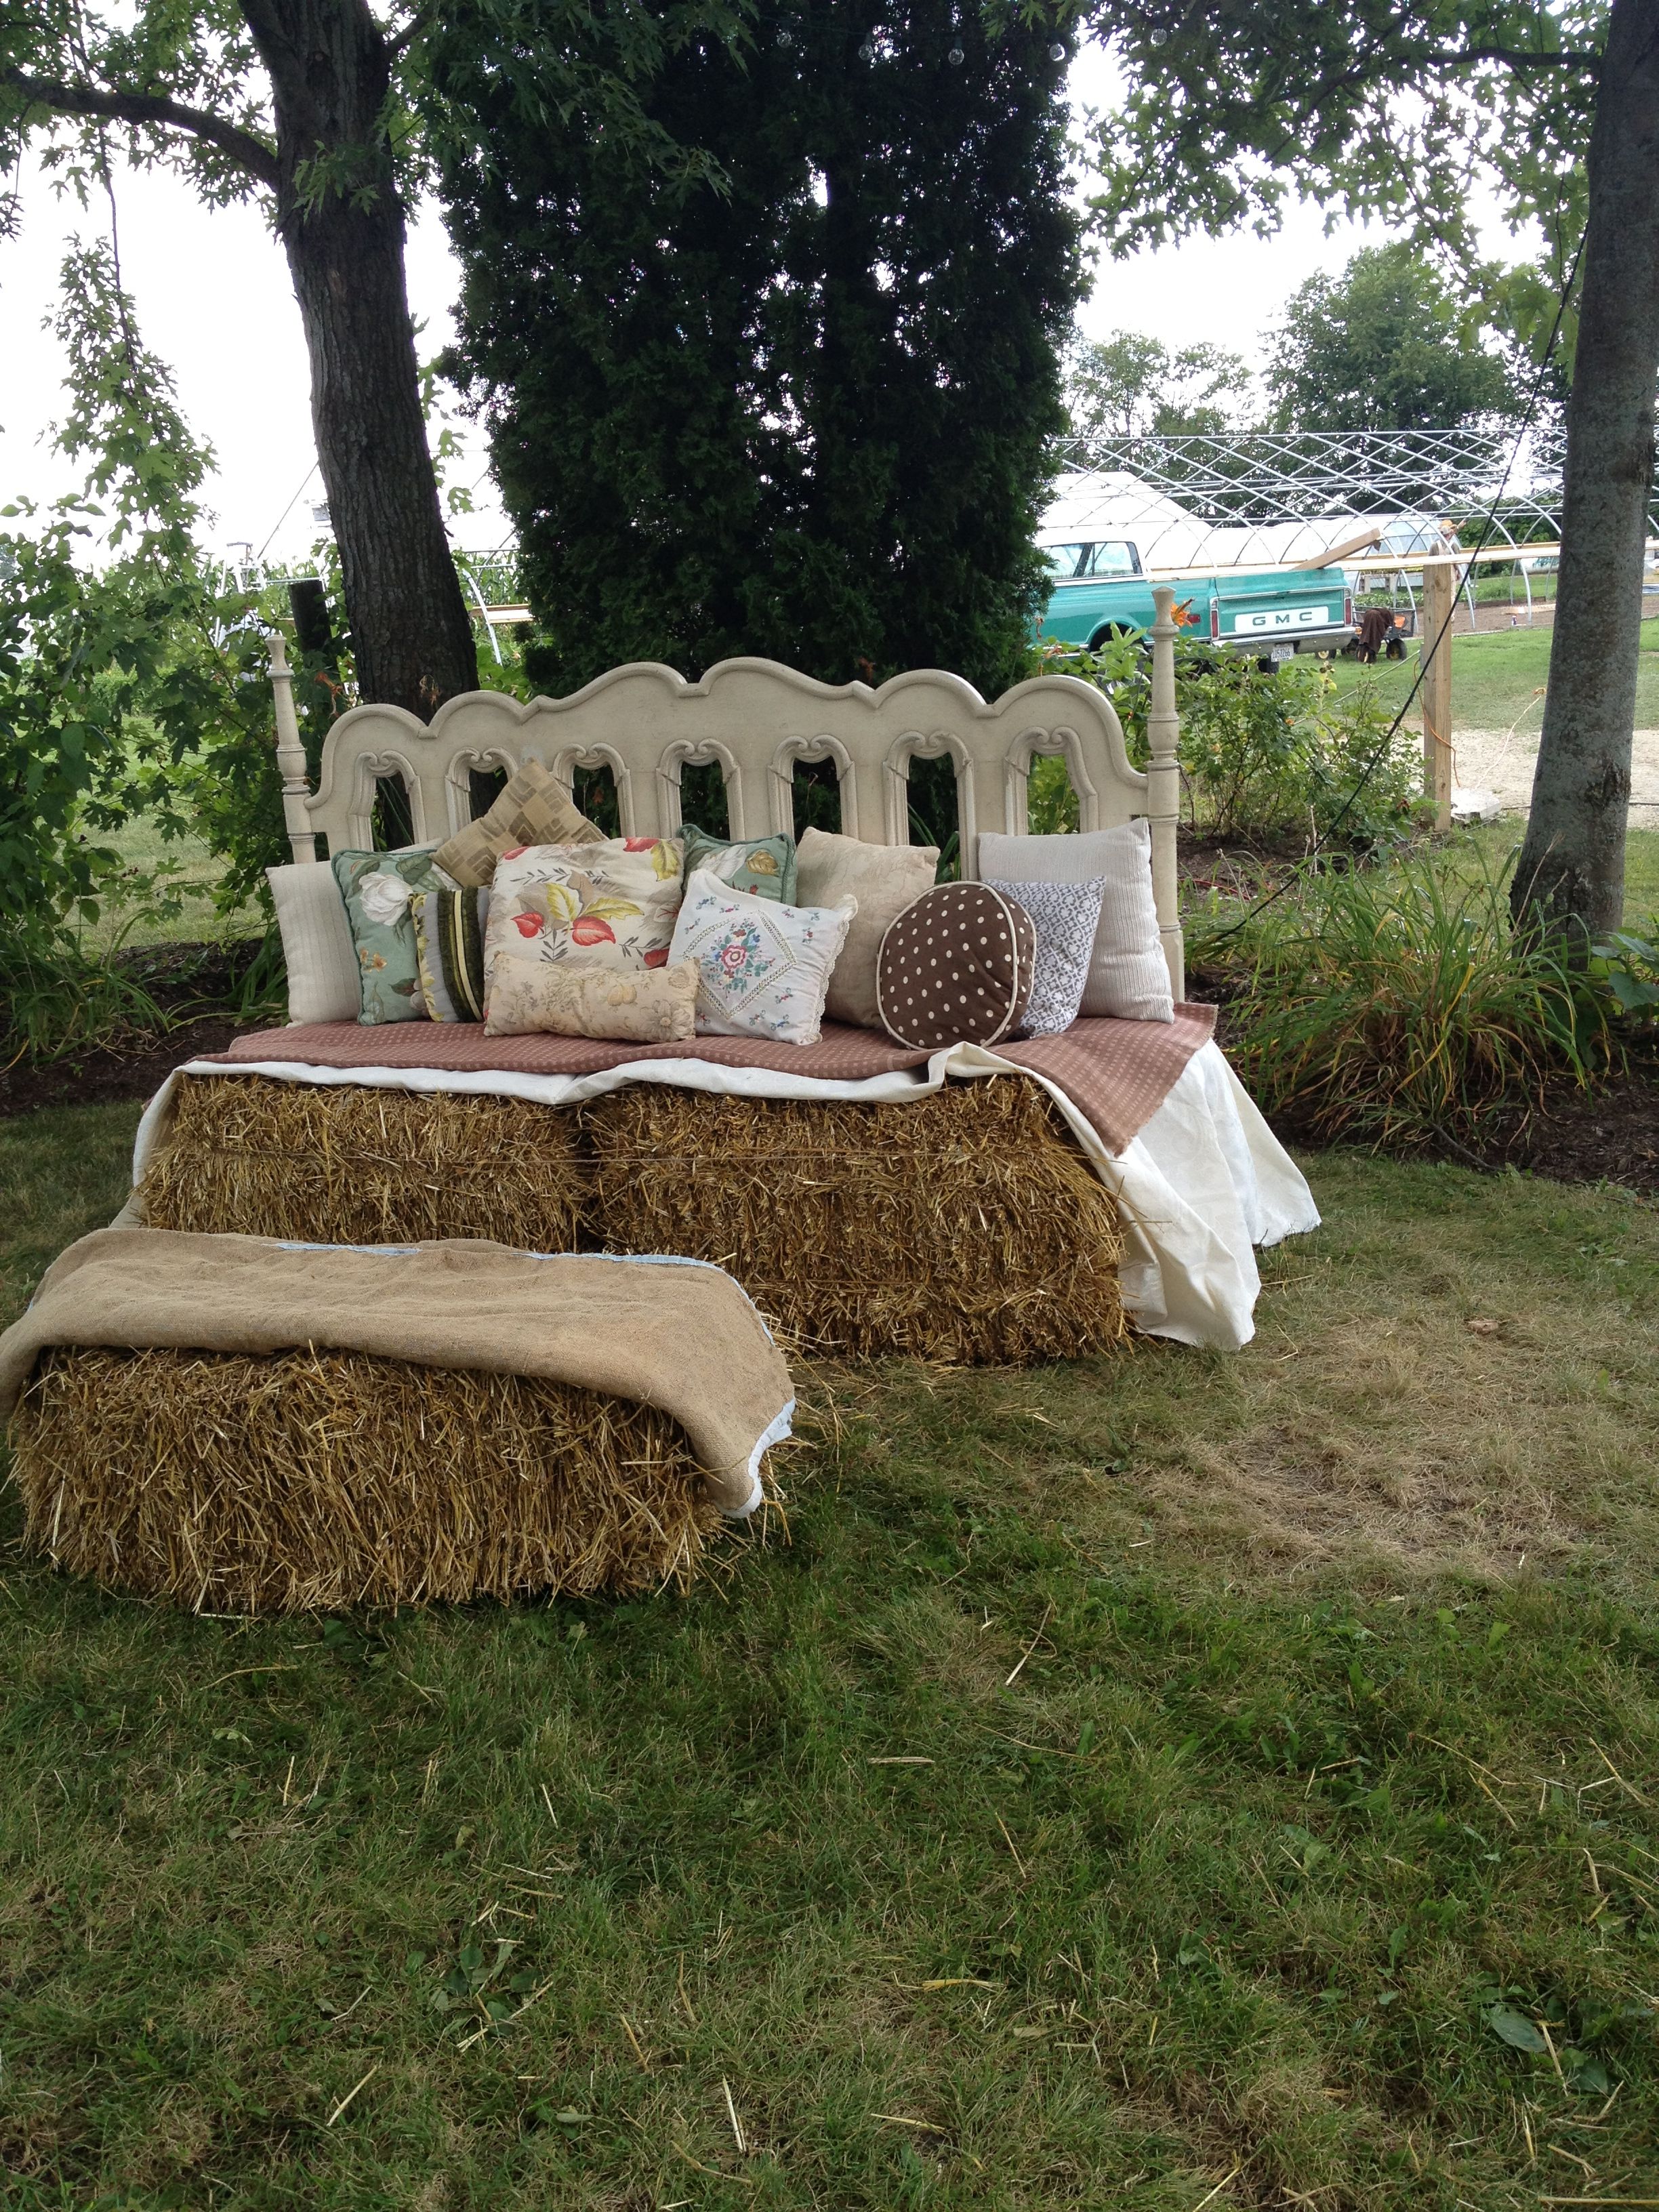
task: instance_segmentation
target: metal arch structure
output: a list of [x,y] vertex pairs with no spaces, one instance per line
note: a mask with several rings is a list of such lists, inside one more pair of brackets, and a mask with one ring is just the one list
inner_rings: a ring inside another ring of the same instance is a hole
[[[1559,446],[1533,432],[1516,448],[1513,431],[1501,427],[1448,430],[1234,432],[1214,434],[1073,437],[1061,441],[1054,496],[1058,503],[1091,478],[1104,490],[1109,479],[1147,495],[1147,522],[1164,521],[1173,551],[1176,508],[1227,542],[1213,546],[1222,565],[1300,559],[1329,549],[1334,523],[1393,522],[1380,550],[1430,550],[1429,532],[1442,525],[1483,524],[1492,515],[1492,543],[1518,545],[1559,541],[1561,507]],[[1147,567],[1161,566],[1155,536],[1140,555]],[[1650,532],[1659,536],[1658,501],[1650,506]]]

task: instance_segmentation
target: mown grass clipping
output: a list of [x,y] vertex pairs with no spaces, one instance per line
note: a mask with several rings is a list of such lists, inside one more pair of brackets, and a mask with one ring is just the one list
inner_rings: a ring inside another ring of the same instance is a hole
[[24,1502],[26,1542],[64,1568],[111,1587],[204,1612],[270,1613],[555,1593],[577,1597],[690,1585],[721,1519],[702,1496],[701,1472],[677,1423],[658,1410],[542,1378],[428,1368],[379,1357],[299,1350],[263,1358],[159,1349],[136,1351],[57,1351],[40,1362],[11,1425],[12,1477]]
[[303,1085],[243,1076],[182,1079],[168,1142],[143,1187],[146,1218],[157,1227],[341,1243],[398,1243],[446,1237],[488,1237],[520,1249],[678,1254],[724,1266],[802,1350],[859,1357],[905,1355],[955,1363],[1026,1364],[1109,1350],[1127,1334],[1116,1278],[1122,1249],[1115,1202],[1041,1087],[1017,1077],[952,1084],[913,1100],[884,1104],[731,1097],[639,1083],[577,1109],[494,1097]]
[[356,1085],[321,1086],[254,1076],[180,1078],[168,1139],[143,1181],[144,1214],[150,1226],[204,1233],[239,1233],[331,1243],[411,1243],[447,1237],[485,1237],[521,1250],[565,1251],[581,1248],[587,1181],[572,1115],[527,1101],[461,1093],[418,1093]]
[[861,1355],[902,1354],[943,1361],[1022,1364],[1108,1350],[1127,1334],[1116,1276],[1121,1249],[1115,1202],[1036,1085],[1000,1079],[952,1085],[914,1102],[877,1104],[714,1097],[637,1084],[589,1105],[583,1115],[597,1154],[596,1211],[612,1249],[678,1253],[724,1266],[803,1348]]

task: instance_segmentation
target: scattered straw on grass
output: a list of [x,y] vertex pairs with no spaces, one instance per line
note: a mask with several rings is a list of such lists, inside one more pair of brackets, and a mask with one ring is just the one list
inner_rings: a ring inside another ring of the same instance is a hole
[[142,1200],[149,1225],[179,1231],[240,1233],[323,1243],[410,1243],[443,1237],[483,1237],[522,1250],[563,1251],[580,1248],[589,1187],[573,1115],[530,1101],[463,1093],[416,1093],[361,1085],[319,1086],[252,1076],[181,1078],[167,1145],[145,1176]]
[[12,1425],[13,1475],[25,1504],[27,1540],[64,1567],[110,1586],[211,1612],[284,1612],[558,1592],[576,1595],[688,1585],[704,1569],[721,1516],[701,1495],[700,1471],[677,1424],[660,1411],[558,1382],[505,1375],[427,1368],[379,1357],[299,1350],[264,1358],[162,1350],[55,1352],[40,1362]]
[[957,1084],[912,1102],[877,1104],[736,1098],[639,1084],[582,1109],[596,1155],[596,1217],[614,1250],[678,1253],[724,1265],[788,1335],[807,1350],[1011,1364],[1075,1357],[1116,1346],[1127,1334],[1116,1277],[1121,1247],[1115,1203],[1041,1088],[1015,1078]]

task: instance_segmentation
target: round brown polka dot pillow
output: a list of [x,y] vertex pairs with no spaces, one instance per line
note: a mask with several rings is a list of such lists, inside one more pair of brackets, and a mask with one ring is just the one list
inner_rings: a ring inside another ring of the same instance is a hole
[[929,1050],[963,1042],[993,1044],[1018,1030],[1030,994],[1036,950],[1036,930],[1025,910],[1012,898],[980,883],[935,885],[911,902],[889,927],[881,942],[877,967],[877,1001],[884,1030],[900,1044]]

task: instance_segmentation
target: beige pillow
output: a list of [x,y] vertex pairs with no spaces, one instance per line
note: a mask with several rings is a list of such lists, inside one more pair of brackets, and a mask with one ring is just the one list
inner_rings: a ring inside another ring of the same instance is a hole
[[692,960],[653,969],[624,969],[597,961],[569,958],[540,964],[507,963],[496,973],[489,1003],[484,1033],[490,1036],[547,1032],[588,1038],[658,1043],[693,1039],[699,970]]
[[575,809],[555,778],[536,763],[526,762],[517,769],[488,811],[436,848],[434,863],[462,888],[483,888],[491,885],[496,859],[508,848],[575,844],[601,839],[604,834]]
[[986,832],[979,839],[978,871],[981,880],[1079,885],[1103,878],[1103,903],[1079,1012],[1084,1018],[1113,1018],[1170,1022],[1174,1019],[1170,974],[1160,937],[1152,876],[1150,823],[1142,817],[1095,832],[1015,836]]
[[344,903],[331,866],[324,861],[271,866],[266,870],[280,933],[288,980],[289,1018],[291,1024],[357,1020],[360,1009],[359,965]]
[[912,902],[934,884],[939,848],[878,845],[808,828],[798,848],[796,901],[803,908],[835,908],[851,898],[858,908],[830,976],[823,1012],[830,1020],[875,1030],[883,1027],[877,994],[877,964],[882,940],[889,927]]

